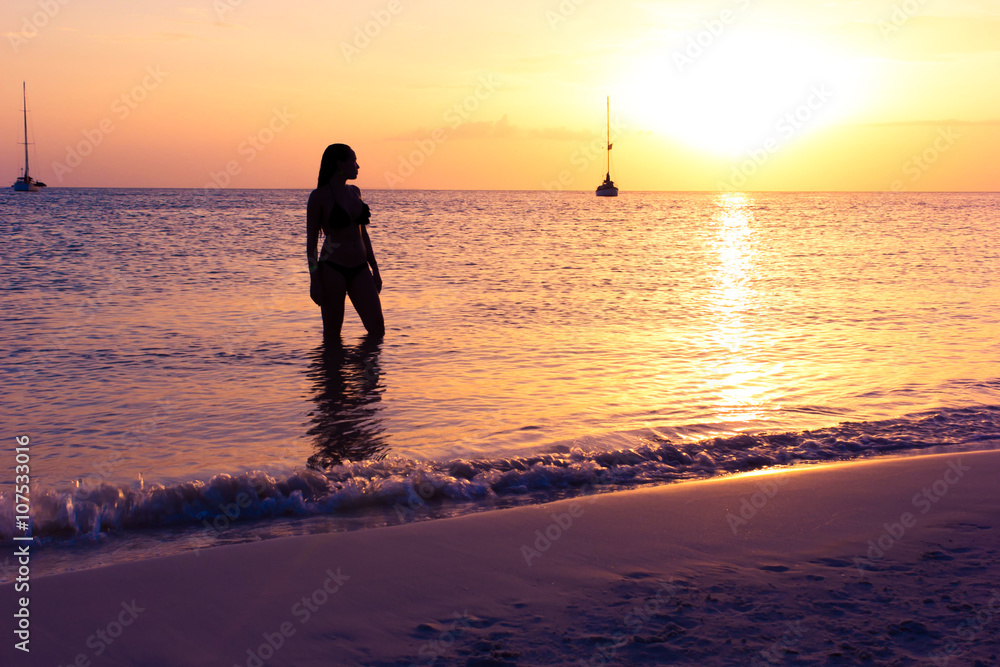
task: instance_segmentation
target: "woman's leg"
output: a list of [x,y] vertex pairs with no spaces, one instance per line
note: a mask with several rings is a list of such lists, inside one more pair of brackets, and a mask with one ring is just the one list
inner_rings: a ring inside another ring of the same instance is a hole
[[347,289],[344,277],[334,268],[326,266],[321,269],[324,282],[324,300],[321,309],[323,325],[323,340],[332,342],[339,341],[343,322],[345,303],[345,296]]
[[384,320],[378,291],[370,271],[368,267],[352,280],[348,290],[349,297],[370,336],[380,338],[384,336],[385,331]]

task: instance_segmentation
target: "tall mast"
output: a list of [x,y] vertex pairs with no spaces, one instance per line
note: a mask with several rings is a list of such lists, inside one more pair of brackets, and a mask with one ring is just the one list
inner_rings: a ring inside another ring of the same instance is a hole
[[610,175],[610,152],[611,148],[610,139],[610,118],[609,95],[607,98],[607,143],[608,147],[607,152],[607,170],[608,178]]
[[25,82],[22,82],[23,92],[24,137],[25,160],[24,177],[26,183],[29,179],[28,156],[27,127],[26,120],[26,86]]

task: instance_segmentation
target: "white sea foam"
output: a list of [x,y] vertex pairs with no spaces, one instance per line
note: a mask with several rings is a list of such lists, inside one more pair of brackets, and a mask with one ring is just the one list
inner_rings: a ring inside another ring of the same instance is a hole
[[[208,480],[144,488],[109,484],[71,490],[45,490],[33,493],[33,532],[42,544],[65,544],[177,525],[212,533],[236,524],[278,517],[349,517],[366,508],[379,507],[394,510],[400,521],[433,504],[439,514],[455,514],[479,510],[485,503],[516,504],[542,502],[574,494],[599,492],[696,479],[775,466],[969,446],[1000,438],[1000,406],[984,406],[975,408],[943,410],[911,417],[875,422],[848,423],[812,431],[720,437],[682,443],[649,436],[645,444],[626,449],[599,451],[572,450],[502,458],[425,461],[391,457],[380,460],[344,463],[323,471],[304,469],[278,478],[262,471],[217,475]],[[10,542],[13,523],[13,497],[0,492],[0,517],[4,540]]]

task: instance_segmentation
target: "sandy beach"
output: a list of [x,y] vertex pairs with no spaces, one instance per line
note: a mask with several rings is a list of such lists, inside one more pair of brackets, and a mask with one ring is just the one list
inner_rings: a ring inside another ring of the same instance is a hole
[[0,414],[7,446],[0,456],[0,667],[461,667],[574,665],[1000,667],[1000,53],[1000,2],[583,2],[267,2],[129,3],[10,0],[0,122],[7,182],[0,197]]
[[[380,529],[270,540],[32,580],[30,655],[15,650],[8,630],[2,651],[4,665],[374,665],[445,664],[489,665],[594,664],[763,665],[767,664],[996,665],[1000,651],[1000,571],[995,523],[1000,513],[1000,451],[982,451],[832,464],[651,488]],[[12,586],[4,586],[4,609],[14,609]]]

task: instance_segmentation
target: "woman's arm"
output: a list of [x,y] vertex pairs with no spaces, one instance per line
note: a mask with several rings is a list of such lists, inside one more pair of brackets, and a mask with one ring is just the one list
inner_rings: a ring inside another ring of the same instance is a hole
[[366,226],[362,225],[361,227],[362,236],[365,248],[366,249],[367,261],[371,268],[374,274],[378,275],[378,268],[369,235],[368,234]]
[[323,208],[316,190],[310,196],[307,205],[307,231],[306,248],[308,264],[311,272],[314,270],[318,262],[318,257],[317,248],[319,231],[321,227],[322,214]]
[[382,282],[372,246],[367,230],[366,226],[362,225],[361,228],[362,236],[365,248],[366,249],[367,261],[372,270],[372,274],[379,292],[381,291],[382,286]]

